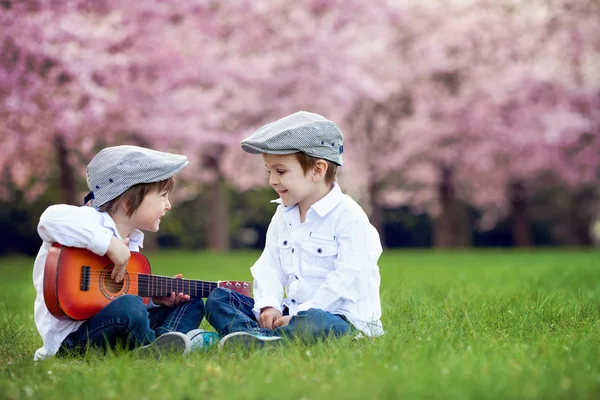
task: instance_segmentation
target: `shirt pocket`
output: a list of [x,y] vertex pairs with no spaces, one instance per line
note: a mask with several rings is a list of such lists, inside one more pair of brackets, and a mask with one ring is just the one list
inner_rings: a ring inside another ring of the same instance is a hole
[[280,262],[283,270],[286,271],[291,271],[293,268],[293,259],[292,246],[290,238],[286,236],[283,236],[278,239],[278,243],[277,243],[279,251]]
[[302,274],[308,276],[324,277],[331,271],[334,269],[334,262],[337,257],[338,251],[338,246],[335,240],[320,239],[314,238],[311,238],[304,240],[301,246],[302,250]]

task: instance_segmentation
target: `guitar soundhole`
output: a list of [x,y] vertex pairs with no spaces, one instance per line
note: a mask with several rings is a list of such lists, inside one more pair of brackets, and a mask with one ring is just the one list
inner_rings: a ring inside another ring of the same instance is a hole
[[127,293],[129,288],[130,283],[129,274],[126,272],[122,281],[118,283],[112,278],[111,279],[111,275],[113,268],[112,264],[106,267],[105,267],[101,274],[100,279],[100,289],[102,293],[107,299],[112,300],[123,295]]
[[103,285],[109,293],[116,293],[120,292],[123,287],[124,283],[124,280],[119,283],[115,282],[110,276],[106,277],[106,275],[104,279]]

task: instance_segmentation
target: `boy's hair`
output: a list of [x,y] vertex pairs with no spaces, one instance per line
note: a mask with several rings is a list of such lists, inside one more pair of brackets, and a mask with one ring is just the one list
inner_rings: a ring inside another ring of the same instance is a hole
[[[302,168],[305,174],[309,172],[315,166],[317,162],[320,158],[313,157],[302,152],[295,153],[296,157]],[[325,176],[325,183],[330,184],[334,182],[336,178],[337,164],[334,163],[328,160],[323,159],[327,164],[327,170]]]
[[158,182],[136,184],[117,197],[100,206],[98,211],[107,212],[112,215],[114,214],[120,205],[125,201],[129,207],[126,214],[129,218],[138,209],[147,194],[153,192],[161,192],[165,191],[168,193],[175,187],[175,177],[173,176]]

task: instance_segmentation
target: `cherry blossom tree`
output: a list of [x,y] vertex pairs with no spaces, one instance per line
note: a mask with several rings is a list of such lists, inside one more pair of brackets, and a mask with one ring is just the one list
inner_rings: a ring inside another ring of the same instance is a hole
[[[399,34],[403,59],[419,67],[415,73],[400,84],[401,90],[385,102],[363,106],[368,112],[351,114],[352,124],[368,133],[364,135],[356,134],[359,149],[369,161],[366,176],[373,211],[382,205],[410,204],[435,216],[437,228],[433,243],[442,247],[455,244],[457,227],[456,202],[457,198],[480,207],[485,213],[480,225],[489,227],[512,208],[515,243],[529,245],[525,188],[547,169],[557,172],[572,170],[566,164],[556,162],[554,142],[570,132],[589,132],[590,117],[574,108],[575,99],[599,87],[590,67],[598,57],[598,45],[590,44],[570,59],[561,58],[559,54],[579,43],[572,31],[581,31],[593,38],[596,27],[590,18],[584,21],[572,17],[572,13],[581,13],[581,8],[572,8],[568,2],[553,4],[537,2],[496,2],[472,1],[435,8],[410,10],[410,15],[425,15],[417,19],[425,28],[413,32],[416,22]],[[586,87],[577,87],[575,76],[586,80]],[[562,16],[565,9],[570,16]]]
[[[117,22],[99,8],[91,9],[84,7],[85,2],[4,2],[0,10],[0,22],[3,28],[0,34],[1,57],[0,74],[0,117],[2,133],[0,140],[5,153],[0,162],[0,170],[4,171],[0,185],[12,184],[26,192],[28,198],[33,199],[44,190],[52,174],[58,171],[64,203],[80,204],[75,183],[76,169],[83,174],[85,165],[97,143],[110,142],[117,130],[108,127],[119,98],[109,84],[122,60],[110,54],[110,47],[120,40],[118,31],[112,28]],[[57,164],[58,168],[48,167]]]
[[98,148],[109,144],[130,143],[187,154],[191,162],[183,172],[182,198],[193,198],[198,190],[208,190],[212,199],[208,205],[210,248],[225,249],[228,245],[228,196],[230,184],[237,191],[267,184],[260,158],[243,154],[238,142],[260,125],[298,110],[315,111],[339,123],[349,143],[339,180],[365,204],[381,233],[383,206],[407,204],[431,214],[436,221],[435,243],[441,246],[455,245],[458,202],[467,202],[484,210],[483,227],[514,211],[516,242],[528,244],[526,190],[536,188],[538,174],[550,170],[578,191],[597,185],[598,111],[598,9],[593,0],[567,1],[473,0],[429,2],[288,0],[190,1],[173,3],[157,0],[136,3],[107,0],[74,0],[65,2],[2,2],[0,8],[0,47],[0,142],[7,156],[0,159],[0,187],[17,187],[34,199],[58,173],[66,202],[78,203],[76,182],[83,177],[85,164]]
[[[219,249],[227,248],[226,178],[238,184],[248,174],[240,173],[232,153],[239,154],[239,140],[261,124],[302,108],[323,113],[332,109],[341,114],[356,95],[381,96],[385,91],[369,72],[376,55],[382,55],[393,14],[386,1],[379,1],[379,8],[356,1],[305,1],[300,3],[290,1],[188,2],[174,5],[159,1],[132,4],[113,1],[91,2],[82,0],[64,4],[42,3],[36,6],[12,5],[3,10],[2,18],[11,27],[3,33],[3,44],[14,47],[14,62],[5,65],[2,84],[10,93],[1,100],[8,120],[4,127],[6,144],[23,149],[39,163],[40,169],[35,169],[29,159],[24,161],[21,169],[9,160],[2,166],[15,176],[21,171],[22,181],[44,182],[50,171],[42,169],[56,157],[48,157],[48,146],[55,142],[63,175],[83,165],[72,158],[86,160],[97,147],[111,143],[134,142],[156,148],[185,152],[192,162],[183,174],[189,181],[204,185],[214,196],[209,206],[211,247]],[[25,54],[42,61],[50,59],[58,79],[29,67]],[[21,121],[41,121],[45,118],[48,122],[35,130]],[[40,147],[23,147],[24,137]],[[27,116],[28,103],[36,113]],[[360,34],[369,36],[357,43],[356,39]],[[64,201],[77,202],[69,194]],[[73,183],[72,175],[63,180]]]

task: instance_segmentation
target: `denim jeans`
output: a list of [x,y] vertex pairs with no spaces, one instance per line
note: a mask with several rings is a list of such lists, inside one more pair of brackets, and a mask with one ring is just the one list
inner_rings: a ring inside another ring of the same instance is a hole
[[260,327],[252,311],[254,304],[254,299],[225,288],[217,288],[209,296],[206,302],[206,317],[208,322],[223,336],[233,332],[241,331],[269,336],[279,336],[292,339],[297,338],[305,342],[309,343],[329,337],[337,337],[349,334],[355,331],[354,327],[342,316],[314,308],[300,312],[291,318],[287,326],[277,328],[273,330]]
[[201,298],[192,298],[187,302],[171,307],[160,307],[148,309],[139,296],[125,295],[114,300],[107,305],[94,316],[84,322],[80,327],[65,338],[58,353],[59,355],[72,351],[82,354],[88,346],[103,349],[114,348],[119,344],[130,349],[148,344],[164,333],[173,331],[185,333],[198,327],[204,315],[204,304]]

